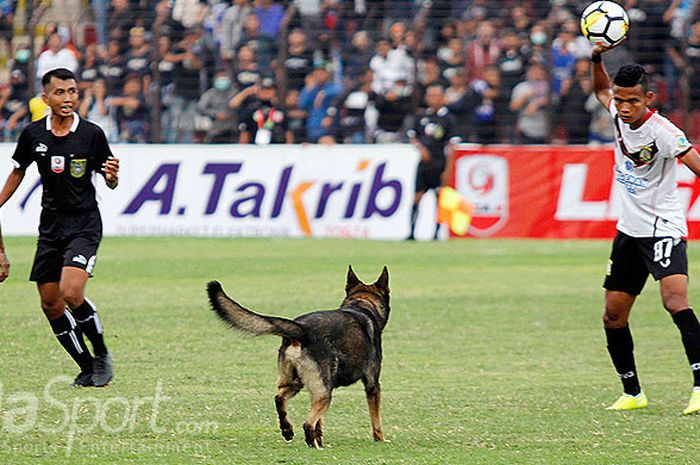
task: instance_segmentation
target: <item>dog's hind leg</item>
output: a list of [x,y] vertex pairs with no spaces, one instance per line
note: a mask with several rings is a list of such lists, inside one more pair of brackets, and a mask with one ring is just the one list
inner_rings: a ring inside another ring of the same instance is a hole
[[[275,403],[278,416],[281,433],[283,437],[286,441],[291,441],[294,435],[293,427],[289,419],[287,407],[287,401],[294,397],[304,386],[303,382],[293,364],[287,357],[286,351],[287,347],[284,345],[280,350],[278,362],[278,392],[275,398]],[[299,351],[298,344],[291,344],[292,347]]]
[[331,398],[330,391],[328,393],[316,399],[312,400],[311,410],[309,416],[303,426],[305,434],[305,441],[309,447],[318,448],[323,448],[322,418],[330,406]]
[[366,395],[372,427],[372,433],[375,441],[384,441],[384,434],[382,430],[380,413],[381,395],[381,390],[379,382],[371,382],[365,381],[365,389]]
[[285,385],[279,386],[278,394],[275,397],[275,403],[280,425],[281,434],[286,441],[292,441],[294,434],[293,427],[289,419],[287,407],[287,401],[296,395],[302,387],[300,383],[296,385]]

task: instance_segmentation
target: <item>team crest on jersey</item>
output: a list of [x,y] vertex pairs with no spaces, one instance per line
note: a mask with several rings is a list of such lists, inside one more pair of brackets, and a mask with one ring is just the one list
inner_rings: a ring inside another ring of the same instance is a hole
[[65,158],[62,156],[52,156],[51,159],[51,170],[55,173],[59,174],[63,172],[65,168]]
[[81,178],[85,174],[86,170],[87,160],[85,159],[75,159],[70,161],[70,173],[72,177],[77,178]]
[[649,163],[653,161],[655,157],[658,152],[658,148],[654,142],[642,147],[639,151],[632,153],[626,154],[630,159],[634,161],[636,167],[638,167]]

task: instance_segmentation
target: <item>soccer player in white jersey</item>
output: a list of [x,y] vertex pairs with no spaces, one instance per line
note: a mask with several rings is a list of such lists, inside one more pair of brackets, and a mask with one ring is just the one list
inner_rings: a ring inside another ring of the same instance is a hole
[[687,226],[685,216],[677,196],[676,158],[686,165],[695,175],[700,177],[700,157],[681,130],[667,119],[649,108],[654,94],[648,88],[645,70],[641,65],[626,65],[621,68],[611,83],[602,61],[603,48],[596,46],[591,57],[594,88],[598,101],[610,111],[616,135],[614,150],[615,163],[614,174],[622,195],[622,214],[618,222],[605,281],[605,310],[603,318],[609,354],[623,385],[624,393],[607,409],[614,410],[631,410],[647,407],[648,401],[640,386],[633,353],[633,341],[627,320],[636,297],[641,291],[650,273],[659,282],[662,301],[680,332],[683,345],[694,376],[694,385],[689,404],[682,413],[691,414],[700,411],[700,325],[688,301],[688,263],[686,249]]

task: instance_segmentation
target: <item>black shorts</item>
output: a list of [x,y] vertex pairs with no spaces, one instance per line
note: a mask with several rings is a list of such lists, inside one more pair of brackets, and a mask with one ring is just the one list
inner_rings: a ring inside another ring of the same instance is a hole
[[102,237],[102,224],[99,210],[75,213],[68,213],[43,210],[41,215],[37,248],[30,276],[30,280],[38,283],[59,282],[63,267],[74,267],[82,269],[91,275],[95,264],[97,250]]
[[440,157],[441,158],[433,158],[427,162],[421,161],[418,166],[416,178],[415,192],[425,192],[431,189],[436,189],[442,185],[442,175],[445,169],[446,162],[444,158]]
[[678,274],[688,275],[687,243],[685,239],[666,237],[632,237],[618,231],[614,240],[607,273],[603,287],[608,290],[625,292],[634,295],[639,295],[644,287],[647,278],[650,273],[657,281],[667,276]]

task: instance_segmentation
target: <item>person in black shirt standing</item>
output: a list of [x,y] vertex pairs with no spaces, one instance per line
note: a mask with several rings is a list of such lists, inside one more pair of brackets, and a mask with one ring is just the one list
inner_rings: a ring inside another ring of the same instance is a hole
[[[417,168],[414,203],[411,213],[410,224],[410,233],[407,240],[415,240],[415,229],[418,213],[419,204],[424,194],[430,189],[437,191],[444,183],[443,177],[446,172],[447,162],[447,157],[451,157],[453,144],[460,142],[460,138],[456,134],[456,126],[450,113],[445,104],[445,96],[444,87],[440,84],[432,84],[427,87],[425,96],[426,110],[419,115],[414,128],[408,131],[408,135],[412,144],[418,148],[421,158]],[[437,222],[433,239],[437,239],[440,226]]]
[[[102,174],[108,187],[115,189],[118,184],[119,159],[113,156],[103,131],[96,125],[80,118],[76,112],[79,93],[75,75],[64,67],[47,72],[42,79],[43,99],[52,111],[50,115],[27,126],[20,135],[12,160],[15,166],[0,193],[0,208],[12,196],[24,178],[26,169],[33,163],[37,164],[43,187],[42,204],[38,243],[30,278],[37,283],[42,308],[58,340],[81,369],[72,386],[104,386],[113,378],[111,357],[104,343],[102,326],[94,305],[84,295],[85,286],[95,264],[97,251],[102,235],[102,225],[92,178],[95,173]],[[91,341],[95,355],[94,359],[82,338],[84,334]]]

